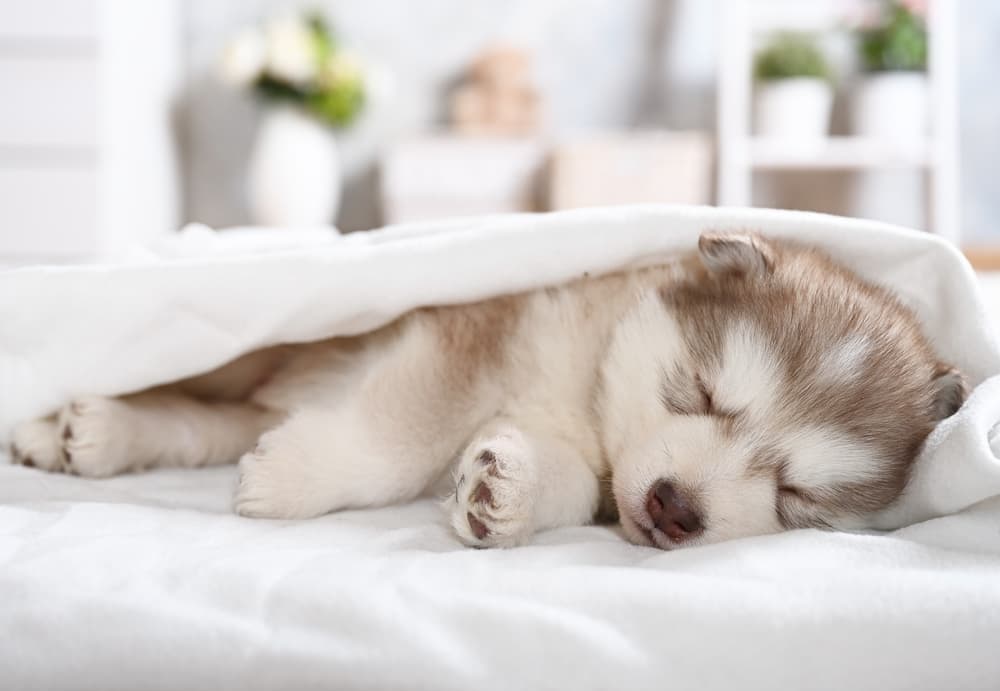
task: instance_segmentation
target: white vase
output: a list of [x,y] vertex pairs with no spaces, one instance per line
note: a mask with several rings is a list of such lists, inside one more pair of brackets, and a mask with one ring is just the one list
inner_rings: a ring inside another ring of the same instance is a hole
[[853,131],[859,135],[874,138],[913,142],[922,140],[928,132],[928,92],[926,75],[921,72],[890,71],[866,75],[859,84],[854,95],[852,106]]
[[788,78],[761,82],[758,86],[756,94],[756,133],[763,137],[806,139],[819,139],[828,135],[833,97],[833,92],[828,82],[815,78]]
[[329,226],[334,222],[340,199],[342,181],[337,143],[332,131],[300,110],[290,107],[279,107],[267,112],[258,132],[250,159],[248,175],[248,189],[251,214],[255,224],[268,227],[306,227]]

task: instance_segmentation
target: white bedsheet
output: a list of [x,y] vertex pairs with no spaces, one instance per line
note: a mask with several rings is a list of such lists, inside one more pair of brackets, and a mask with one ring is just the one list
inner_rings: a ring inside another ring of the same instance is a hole
[[19,419],[43,412],[74,392],[118,393],[210,368],[248,349],[285,339],[305,339],[372,328],[415,304],[471,299],[654,259],[661,253],[690,246],[701,229],[751,227],[820,243],[864,274],[893,286],[919,311],[943,354],[966,370],[978,388],[965,408],[932,434],[907,500],[884,518],[886,526],[923,521],[885,534],[841,534],[800,531],[669,553],[629,545],[610,527],[580,527],[542,533],[528,548],[482,552],[460,548],[431,500],[377,511],[343,513],[305,522],[253,521],[228,514],[234,470],[168,471],[95,482],[0,465],[0,689],[508,688],[999,688],[1000,677],[1000,467],[988,439],[1000,410],[1000,355],[985,321],[972,273],[953,250],[933,238],[871,224],[806,214],[647,207],[483,220],[404,228],[274,253],[144,262],[130,266],[0,272],[0,440]]

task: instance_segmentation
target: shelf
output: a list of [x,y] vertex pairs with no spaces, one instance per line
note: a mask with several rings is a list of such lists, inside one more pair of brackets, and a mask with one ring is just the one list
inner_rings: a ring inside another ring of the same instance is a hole
[[[754,201],[755,171],[862,171],[904,169],[927,173],[928,205],[923,198],[912,200],[926,207],[928,227],[955,243],[960,239],[960,198],[958,180],[957,52],[959,46],[955,3],[950,0],[930,0],[926,1],[929,46],[927,72],[929,94],[928,121],[934,124],[933,134],[897,143],[852,136],[819,138],[812,143],[759,137],[750,132],[753,112],[753,58],[761,34],[775,30],[812,28],[819,33],[835,31],[845,7],[844,0],[718,0],[717,25],[718,67],[716,85],[716,104],[718,145],[717,196],[720,205],[749,207]],[[830,46],[831,54],[845,48]]]
[[772,169],[819,170],[927,167],[930,162],[930,142],[893,142],[854,136],[837,136],[814,140],[802,140],[753,137],[748,140],[749,162],[752,168],[762,170]]

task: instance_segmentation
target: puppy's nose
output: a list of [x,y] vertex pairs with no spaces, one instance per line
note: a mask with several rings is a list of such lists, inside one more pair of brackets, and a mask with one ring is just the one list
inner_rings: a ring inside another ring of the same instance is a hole
[[661,479],[655,483],[648,494],[647,503],[647,510],[655,526],[675,542],[682,542],[701,533],[703,529],[702,520],[691,499],[678,489],[669,480]]

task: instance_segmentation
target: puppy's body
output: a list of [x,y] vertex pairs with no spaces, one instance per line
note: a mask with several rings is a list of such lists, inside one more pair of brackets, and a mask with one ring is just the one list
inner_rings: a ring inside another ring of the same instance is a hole
[[470,305],[421,309],[368,336],[262,350],[197,379],[119,399],[87,398],[70,403],[56,418],[27,424],[15,432],[15,457],[43,467],[98,477],[154,465],[196,466],[242,458],[235,510],[250,517],[303,518],[341,509],[374,506],[413,498],[452,468],[454,492],[445,503],[453,528],[468,545],[517,545],[538,529],[591,522],[599,508],[602,480],[610,478],[625,534],[632,540],[665,548],[812,525],[849,525],[898,497],[918,449],[935,421],[961,403],[962,379],[938,362],[910,313],[885,291],[868,285],[815,252],[746,236],[703,237],[700,263],[694,258]]

